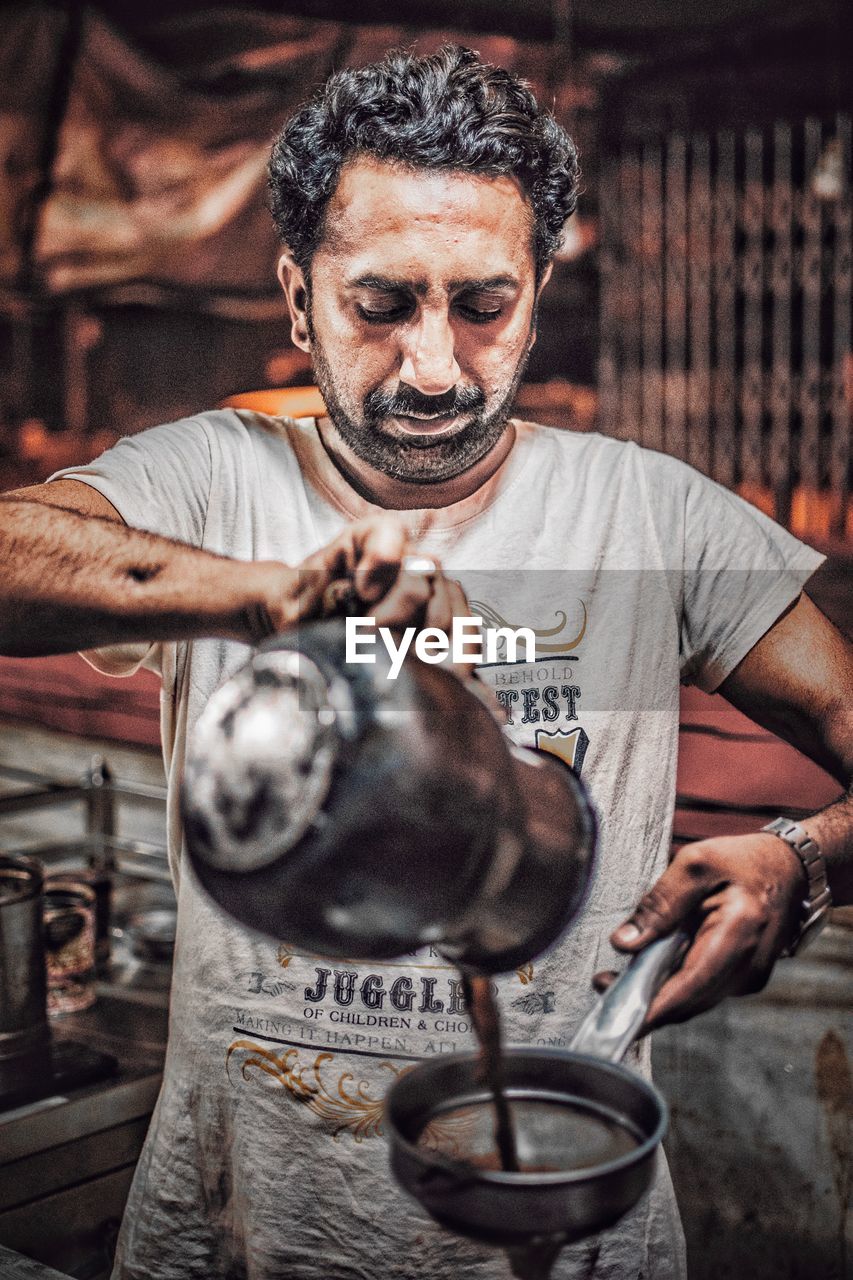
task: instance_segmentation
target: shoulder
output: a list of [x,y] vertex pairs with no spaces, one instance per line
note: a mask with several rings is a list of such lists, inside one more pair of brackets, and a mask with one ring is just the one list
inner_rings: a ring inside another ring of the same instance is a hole
[[674,460],[650,452],[632,441],[621,440],[595,432],[585,432],[524,421],[515,423],[520,443],[538,459],[540,467],[549,466],[586,484],[605,484],[609,487],[619,487],[623,483],[630,483],[636,496],[640,496],[645,486],[647,471],[655,478],[656,458],[662,458],[664,470],[669,462],[686,471],[690,470]]
[[204,455],[215,468],[250,465],[260,459],[263,465],[275,465],[293,456],[293,436],[306,429],[306,425],[292,420],[240,409],[224,408],[204,411],[174,422],[150,428],[128,438],[127,443],[146,454],[160,456],[169,454],[183,456],[184,461],[190,461],[194,455],[199,459]]
[[244,447],[252,444],[257,440],[286,439],[290,429],[297,426],[292,420],[241,409],[221,408],[200,412],[164,427],[156,427],[142,434],[146,436],[165,430],[174,430],[190,434],[204,435],[209,441],[223,446]]
[[635,465],[638,456],[646,451],[633,442],[620,440],[594,432],[583,432],[567,428],[545,425],[525,420],[513,420],[518,438],[534,451],[551,454],[579,465],[591,466],[596,465],[612,466]]
[[212,437],[229,438],[246,440],[255,437],[282,439],[308,421],[273,416],[255,411],[225,407],[202,411],[171,422],[151,427],[135,434],[131,439],[150,439],[160,433],[169,431],[190,434],[204,434]]

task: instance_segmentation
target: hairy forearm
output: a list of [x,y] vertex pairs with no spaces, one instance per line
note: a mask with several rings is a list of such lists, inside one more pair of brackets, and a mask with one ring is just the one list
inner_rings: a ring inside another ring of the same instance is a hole
[[25,500],[10,498],[0,500],[0,652],[10,656],[37,656],[130,641],[152,641],[216,635],[236,639],[256,639],[274,629],[264,616],[259,576],[271,567],[230,560],[107,520]]
[[[849,690],[849,674],[841,672],[827,677],[826,684],[829,688],[822,701],[815,704],[818,713],[812,721],[802,715],[786,714],[772,706],[764,714],[754,713],[754,717],[817,763],[838,781],[842,789],[838,799],[819,811],[798,822],[817,843],[825,860],[829,885],[836,905],[853,905],[853,703]],[[786,816],[783,804],[780,812]]]
[[[838,782],[843,795],[831,805],[799,823],[816,840],[824,856],[833,898],[837,905],[853,903],[853,644],[803,595],[793,607],[784,614],[720,687],[724,696],[749,717],[785,740],[818,764]],[[786,816],[783,800],[780,813]]]
[[835,905],[853,905],[853,786],[847,792],[834,803],[800,823],[803,828],[818,844],[826,862],[828,879]]

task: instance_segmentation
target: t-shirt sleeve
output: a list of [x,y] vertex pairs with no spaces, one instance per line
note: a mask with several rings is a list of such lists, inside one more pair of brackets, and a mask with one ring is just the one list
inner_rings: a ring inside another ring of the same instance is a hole
[[201,545],[211,485],[212,464],[207,425],[198,418],[189,418],[174,423],[158,426],[123,439],[89,464],[65,469],[51,476],[49,481],[71,478],[85,482],[107,498],[130,527],[156,533],[195,546]]
[[677,460],[653,454],[649,465],[650,507],[668,570],[679,577],[675,594],[680,602],[680,655],[682,681],[712,693],[801,593],[804,584],[826,557],[807,545],[737,495]]
[[[207,425],[196,417],[152,428],[118,441],[116,445],[86,465],[67,468],[50,475],[49,480],[77,479],[97,490],[113,505],[128,526],[157,534],[191,545],[201,546],[211,487],[212,461]],[[94,668],[107,675],[131,675],[142,665],[159,670],[160,644],[121,644],[87,652],[82,655]]]

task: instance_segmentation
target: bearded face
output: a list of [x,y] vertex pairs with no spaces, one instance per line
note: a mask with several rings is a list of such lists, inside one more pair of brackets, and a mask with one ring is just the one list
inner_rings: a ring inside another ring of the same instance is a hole
[[531,342],[499,386],[488,393],[480,384],[458,383],[441,395],[425,395],[415,387],[399,381],[394,389],[379,385],[368,390],[359,402],[357,390],[349,386],[345,369],[337,375],[312,325],[312,356],[315,378],[338,434],[358,460],[391,478],[421,485],[445,481],[466,471],[492,450],[504,433],[514,398],[525,369]]
[[293,318],[293,339],[311,354],[317,382],[324,397],[333,431],[322,436],[334,460],[369,493],[377,475],[416,486],[451,482],[485,459],[506,434],[509,412],[535,337],[536,282],[530,205],[514,178],[486,178],[463,173],[403,169],[365,156],[347,163],[327,210],[322,239],[312,259],[309,281],[292,262],[280,270]]

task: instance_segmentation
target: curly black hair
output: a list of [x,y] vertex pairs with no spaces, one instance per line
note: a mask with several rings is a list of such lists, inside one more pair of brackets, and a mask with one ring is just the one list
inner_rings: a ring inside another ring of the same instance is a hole
[[462,46],[446,46],[432,56],[418,57],[404,51],[392,51],[378,64],[334,73],[311,100],[288,121],[274,144],[268,171],[270,207],[280,236],[306,275],[323,234],[326,208],[335,191],[344,162],[360,154],[411,168],[467,172],[488,177],[514,175],[529,199],[534,218],[534,256],[539,279],[559,245],[564,222],[575,207],[579,183],[578,155],[573,142],[550,114],[540,109],[528,85],[511,72],[481,62],[475,52]]

